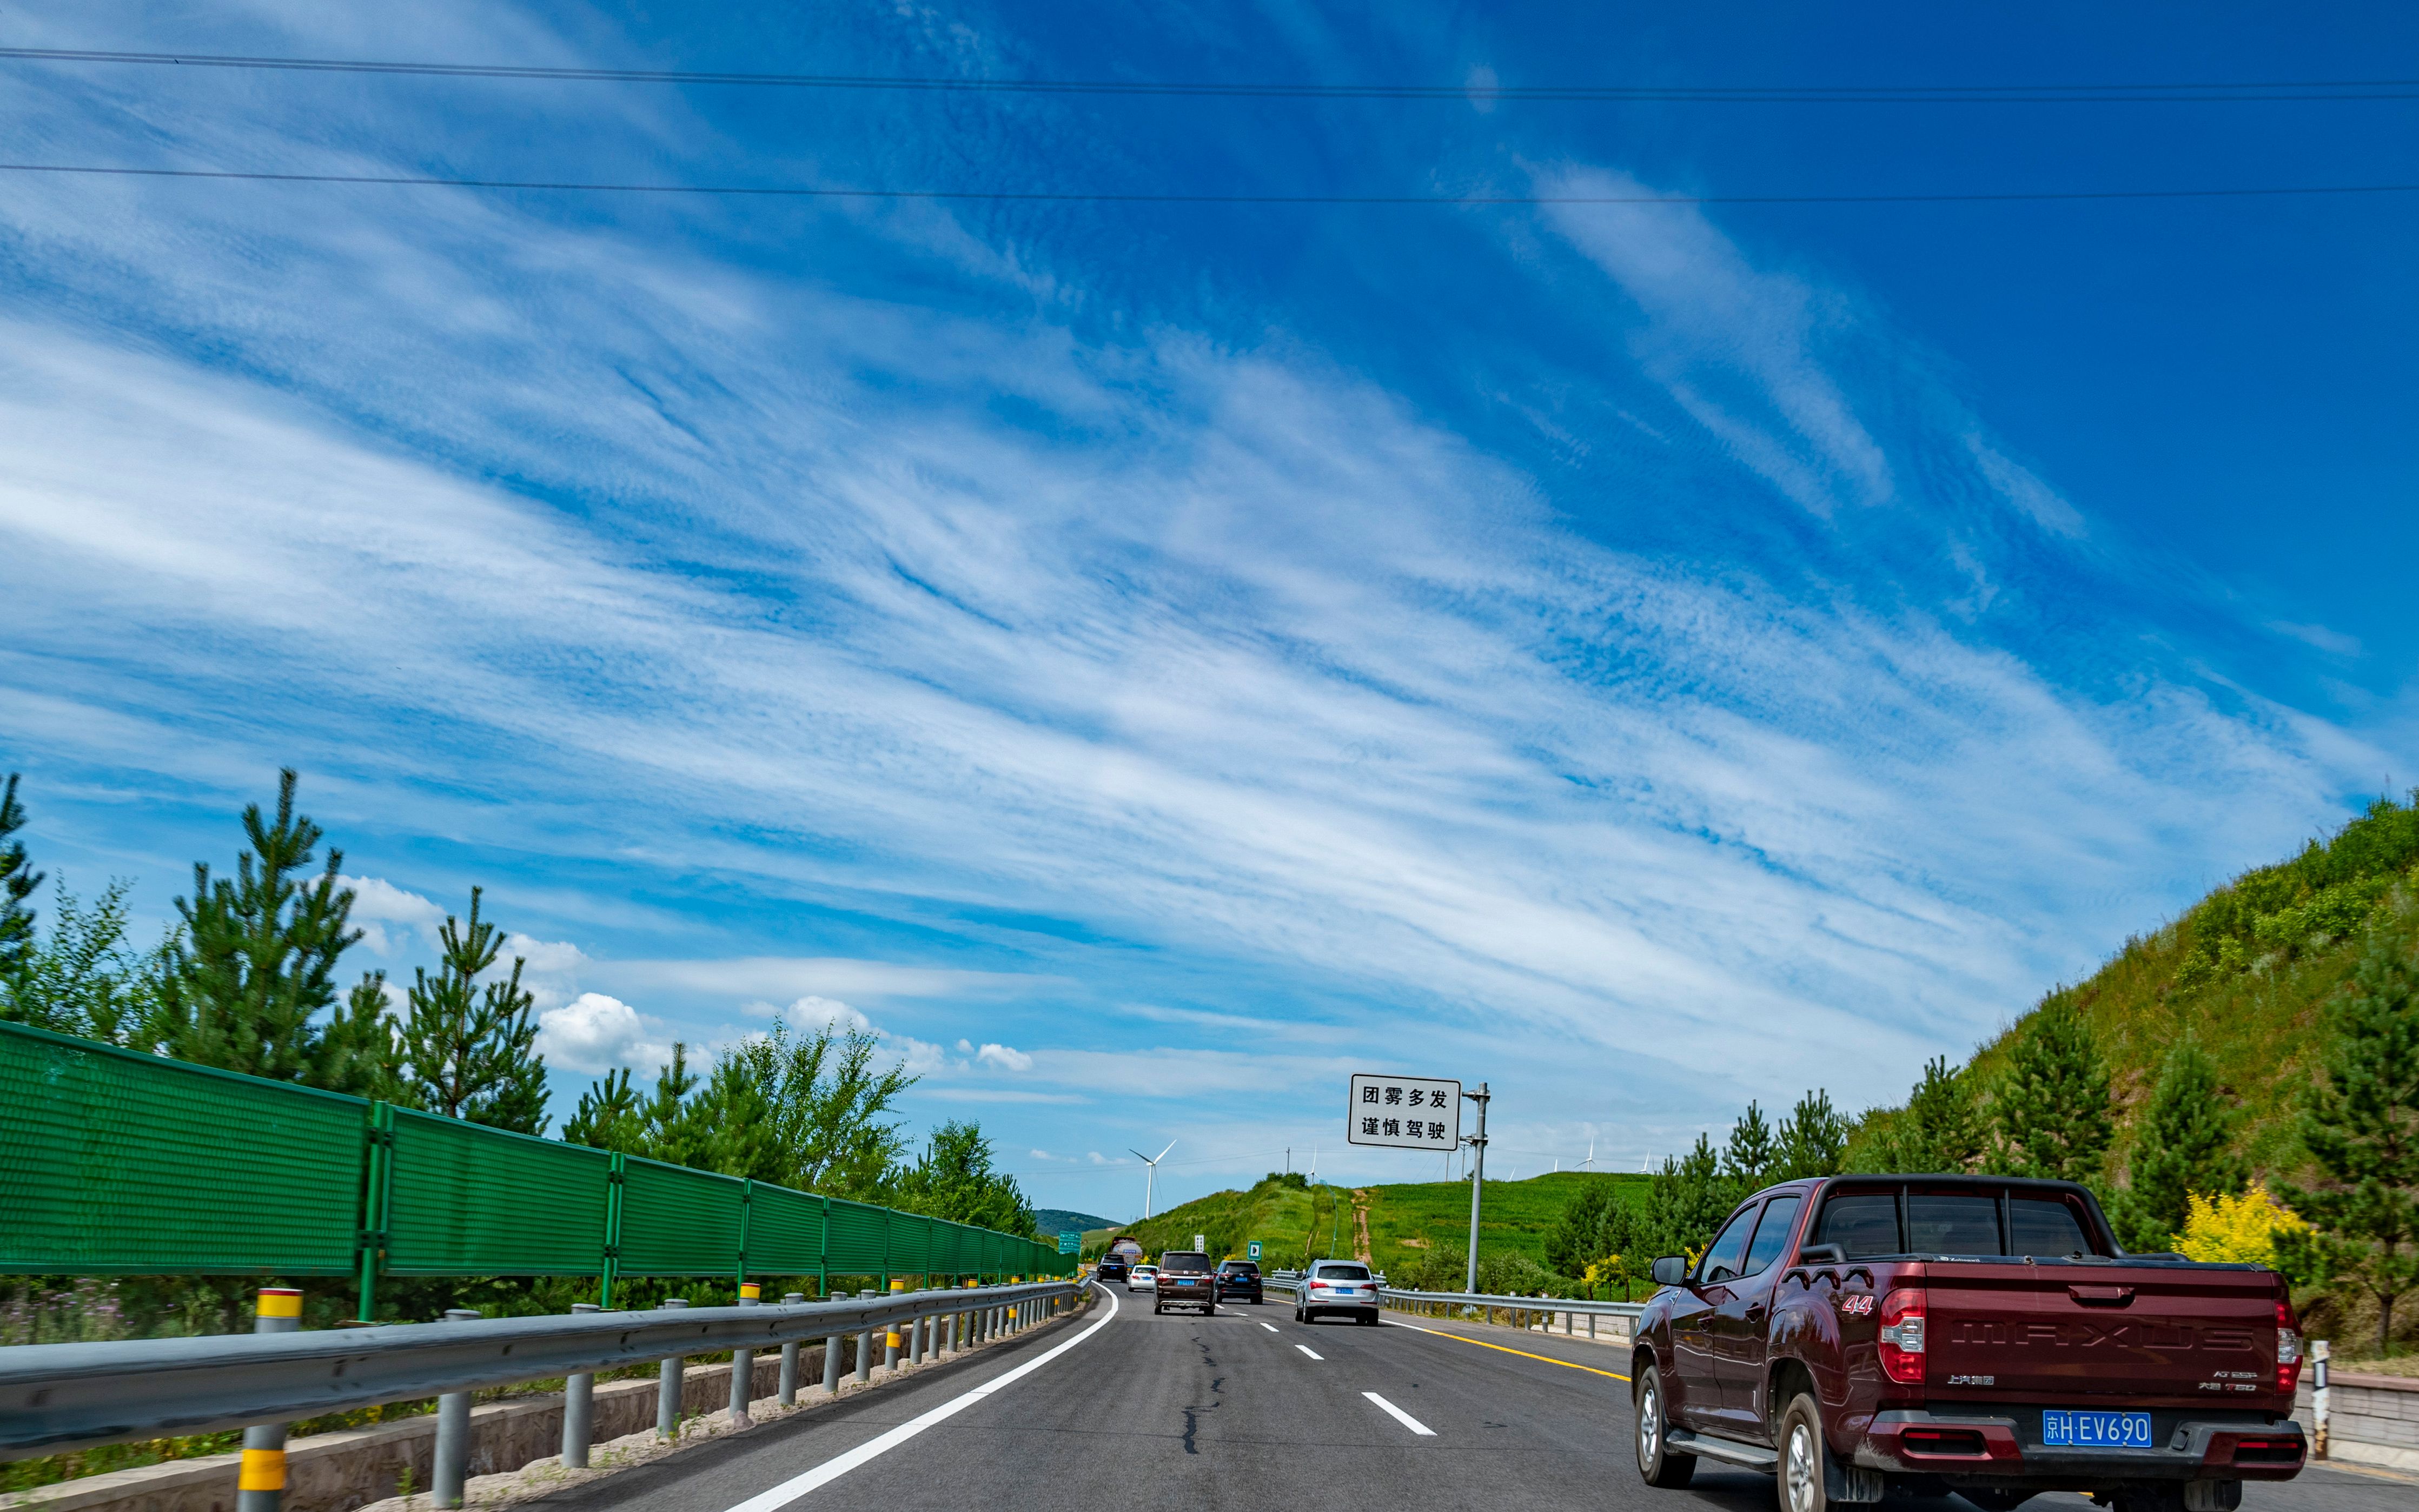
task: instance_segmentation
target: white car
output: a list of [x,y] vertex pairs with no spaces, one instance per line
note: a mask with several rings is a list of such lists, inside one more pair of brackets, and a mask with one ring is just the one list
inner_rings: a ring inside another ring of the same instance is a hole
[[1362,1324],[1376,1325],[1379,1320],[1379,1287],[1366,1265],[1355,1261],[1321,1260],[1313,1262],[1303,1275],[1295,1317],[1298,1322],[1310,1323],[1324,1314],[1347,1314]]
[[1130,1269],[1125,1288],[1131,1293],[1139,1292],[1156,1294],[1158,1269],[1154,1264],[1137,1264]]

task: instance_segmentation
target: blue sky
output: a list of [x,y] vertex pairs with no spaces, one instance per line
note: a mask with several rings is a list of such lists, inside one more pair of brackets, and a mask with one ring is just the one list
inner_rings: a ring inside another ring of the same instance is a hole
[[[197,858],[232,856],[235,813],[290,763],[361,886],[364,966],[427,961],[432,923],[483,884],[540,985],[561,1106],[604,1067],[762,1030],[774,1013],[869,1023],[920,1072],[910,1124],[978,1115],[1040,1202],[1125,1215],[1142,1196],[1129,1148],[1174,1141],[1163,1201],[1293,1161],[1357,1180],[1432,1176],[1432,1159],[1339,1149],[1346,1074],[1385,1069],[1494,1085],[1494,1169],[1638,1163],[1818,1084],[1852,1108],[1899,1097],[1929,1055],[1958,1054],[2207,888],[2413,780],[2412,455],[2415,196],[1945,205],[1384,207],[815,202],[9,175],[0,201],[0,764],[23,770],[39,862],[83,893],[124,876],[155,928]],[[778,8],[98,4],[11,11],[8,45],[871,75],[1468,84],[1446,100],[1179,100],[676,87],[0,63],[10,162],[590,181],[1302,194],[1830,194],[2258,187],[2406,181],[2419,101],[1793,105],[1513,102],[1502,84],[1877,85],[2365,79],[2419,40],[2411,13],[2145,8],[1610,8],[1506,18],[1466,8]]]

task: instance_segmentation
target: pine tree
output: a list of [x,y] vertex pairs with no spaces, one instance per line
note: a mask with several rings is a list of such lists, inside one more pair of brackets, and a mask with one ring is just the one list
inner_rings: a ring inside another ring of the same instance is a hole
[[323,1034],[315,1084],[325,1088],[379,1101],[398,1101],[401,1088],[400,1046],[392,1017],[384,971],[368,972],[352,989]]
[[2278,1253],[2290,1270],[2332,1284],[2349,1281],[2368,1291],[2380,1305],[2379,1353],[2389,1353],[2396,1301],[2419,1282],[2419,968],[2394,944],[2380,942],[2366,954],[2354,973],[2351,994],[2331,1007],[2322,1078],[2310,1093],[2300,1119],[2301,1140],[2327,1180],[2322,1188],[2303,1189],[2279,1183],[2279,1196],[2317,1230],[2314,1235],[2279,1236]]
[[25,822],[25,811],[16,796],[21,774],[10,773],[0,787],[0,985],[11,981],[25,968],[35,948],[35,912],[24,901],[43,880],[43,874],[28,870],[28,853],[23,841],[10,838]]
[[497,962],[503,945],[500,929],[480,917],[482,889],[473,887],[467,926],[450,914],[439,930],[440,964],[435,976],[416,967],[399,1047],[407,1079],[403,1092],[420,1108],[477,1123],[530,1134],[541,1133],[545,1123],[545,1064],[533,1048],[538,1027],[532,1018],[532,995],[519,985],[525,961],[516,957],[507,979],[480,983],[477,979]]
[[2115,1215],[2128,1248],[2139,1252],[2165,1252],[2185,1224],[2191,1196],[2234,1195],[2248,1178],[2242,1162],[2231,1152],[2237,1112],[2219,1086],[2212,1061],[2189,1036],[2173,1047],[2165,1059],[2148,1104],[2134,1131],[2128,1189],[2118,1197]]
[[1690,1151],[1676,1159],[1666,1157],[1659,1180],[1649,1188],[1646,1209],[1638,1235],[1647,1260],[1674,1254],[1695,1255],[1703,1251],[1742,1195],[1738,1181],[1723,1174],[1721,1158],[1702,1133]]
[[1778,1146],[1757,1103],[1752,1100],[1744,1116],[1734,1123],[1723,1153],[1723,1166],[1726,1176],[1750,1186],[1762,1184],[1777,1161]]
[[1972,1092],[1970,1071],[1949,1067],[1945,1055],[1929,1061],[1904,1109],[1887,1117],[1887,1128],[1860,1165],[1866,1169],[1908,1174],[1957,1174],[1969,1170],[1983,1149],[1983,1130]]
[[257,804],[246,808],[242,821],[252,849],[239,857],[236,879],[212,878],[208,863],[195,864],[193,899],[176,901],[183,921],[182,937],[173,945],[163,981],[164,1049],[176,1057],[279,1080],[310,1080],[317,1070],[321,1036],[314,1019],[334,1003],[333,971],[339,955],[361,936],[347,928],[354,893],[339,886],[342,854],[331,849],[323,873],[306,884],[296,880],[322,836],[317,825],[293,810],[297,776],[291,768],[281,772],[275,824],[266,823]]
[[1548,1266],[1564,1275],[1578,1276],[1605,1252],[1598,1246],[1610,1204],[1619,1201],[1613,1195],[1613,1183],[1608,1180],[1589,1180],[1570,1198],[1546,1243]]
[[2109,1075],[2088,1023],[2067,995],[2054,995],[2023,1023],[1995,1093],[1991,1109],[1995,1138],[1993,1165],[2004,1173],[2094,1183],[2101,1178],[2113,1134]]
[[566,1141],[625,1153],[644,1153],[644,1125],[639,1100],[632,1086],[632,1073],[626,1067],[612,1071],[581,1095],[574,1116],[566,1121],[561,1137]]
[[686,1041],[674,1041],[670,1064],[659,1068],[655,1091],[639,1113],[641,1150],[650,1158],[673,1164],[702,1166],[710,1163],[713,1142],[711,1126],[699,1115],[692,1096],[701,1079],[686,1066]]
[[1849,1131],[1848,1121],[1834,1108],[1826,1090],[1809,1090],[1783,1121],[1778,1135],[1775,1179],[1783,1180],[1837,1174],[1841,1170]]

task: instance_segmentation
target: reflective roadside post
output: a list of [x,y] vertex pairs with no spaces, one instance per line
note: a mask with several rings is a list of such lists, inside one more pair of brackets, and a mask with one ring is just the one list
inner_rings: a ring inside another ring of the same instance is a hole
[[[735,1348],[733,1353],[730,1397],[730,1420],[734,1424],[749,1423],[748,1408],[752,1399],[754,1364],[752,1348]],[[739,1287],[738,1306],[747,1309],[761,1305],[761,1285],[753,1282],[742,1282]]]
[[[899,1362],[902,1343],[897,1321],[886,1325],[883,1364],[886,1368],[895,1369]],[[900,1276],[889,1279],[888,1289],[893,1298],[902,1295],[905,1288],[905,1277]]]
[[[439,1395],[431,1478],[431,1505],[440,1509],[456,1509],[462,1507],[470,1452],[471,1392],[466,1391]],[[444,1322],[477,1320],[482,1314],[474,1309],[450,1308],[444,1315]]]
[[[869,1381],[872,1365],[872,1331],[870,1327],[856,1335],[857,1347],[855,1378],[860,1384]],[[883,1294],[879,1288],[868,1288],[860,1290],[859,1299],[865,1301],[878,1300]]]
[[[669,1439],[674,1436],[684,1396],[684,1356],[665,1357],[660,1365],[656,1430],[659,1438]],[[688,1304],[686,1298],[667,1298],[658,1305],[665,1309],[686,1309]]]
[[[778,1399],[783,1406],[795,1406],[801,1347],[799,1340],[792,1338],[782,1345]],[[785,1307],[802,1304],[806,1300],[805,1294],[797,1292],[784,1293],[782,1301]]]
[[[589,1468],[589,1454],[593,1434],[593,1371],[570,1375],[566,1380],[562,1442],[561,1461],[565,1468]],[[593,1314],[602,1310],[597,1304],[579,1303],[571,1305],[573,1315]]]
[[[285,1424],[250,1426],[244,1430],[239,1473],[238,1512],[278,1512],[285,1482]],[[296,1288],[264,1288],[257,1294],[255,1307],[255,1334],[265,1335],[299,1331],[302,1293]]]

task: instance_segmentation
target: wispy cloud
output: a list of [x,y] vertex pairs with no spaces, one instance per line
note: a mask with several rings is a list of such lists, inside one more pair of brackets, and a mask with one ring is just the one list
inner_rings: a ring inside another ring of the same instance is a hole
[[[1718,453],[1721,509],[1779,494],[1794,526],[1850,531],[1859,517],[1914,517],[1969,602],[1847,588],[1792,560],[1652,555],[1579,528],[1549,478],[1366,377],[1234,332],[1034,320],[1033,282],[1086,271],[948,255],[965,299],[918,309],[869,270],[809,281],[701,250],[714,226],[579,221],[501,198],[301,201],[49,183],[0,205],[12,245],[67,297],[0,330],[0,542],[18,567],[20,632],[0,658],[22,738],[57,759],[235,793],[275,757],[304,762],[335,812],[430,836],[536,888],[610,894],[647,922],[515,937],[547,985],[548,1053],[586,1070],[727,1014],[876,1021],[932,1099],[1124,1105],[1210,1096],[1318,1110],[1348,1063],[1321,1037],[1372,1030],[1528,1063],[1610,1063],[1699,1115],[1775,1088],[1826,1082],[1847,1102],[1895,1094],[1923,1056],[1967,1040],[2241,856],[2300,832],[2379,758],[2364,738],[2149,651],[2141,625],[2026,621],[1995,588],[2014,548],[1964,517],[1969,494],[2056,547],[2089,536],[2083,514],[1934,385],[1915,400],[1854,357],[1890,338],[1812,274],[1760,261],[1698,211],[1606,207],[1546,216],[1629,333],[1605,359],[1677,407],[1648,443]],[[224,152],[256,137],[341,155],[303,116],[250,105],[177,141]],[[35,91],[44,131],[113,134],[128,97]],[[933,224],[829,220],[895,260],[933,259]],[[437,905],[378,881],[362,912],[391,949]],[[606,122],[616,142],[688,140],[674,113]],[[1548,174],[1551,189],[1636,188],[1615,169]],[[1261,983],[1266,1011],[1225,1012],[1229,978]],[[1078,1019],[1067,1004],[1171,1004]]]

